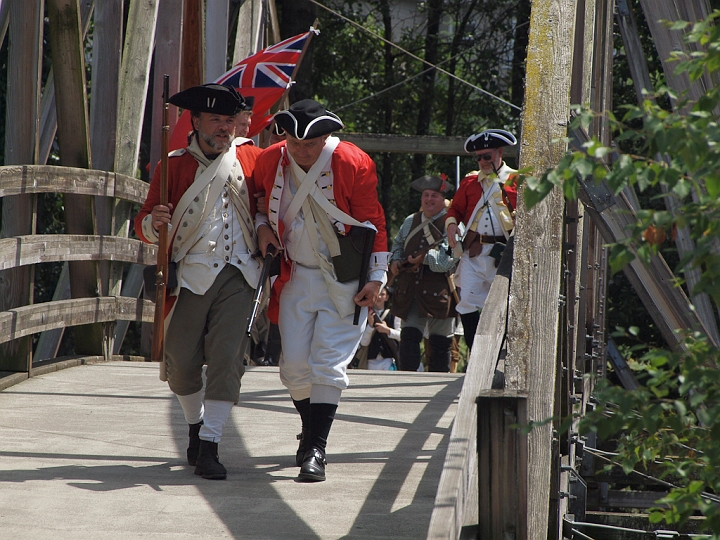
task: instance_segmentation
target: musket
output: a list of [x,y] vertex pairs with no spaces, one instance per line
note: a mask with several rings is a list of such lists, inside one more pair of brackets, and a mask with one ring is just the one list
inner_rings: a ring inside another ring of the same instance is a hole
[[265,285],[270,274],[271,265],[277,252],[276,248],[273,244],[269,244],[266,253],[257,288],[253,299],[251,316],[249,317],[246,329],[246,335],[250,338],[252,329],[259,312]]
[[[374,229],[367,228],[361,261],[359,282],[357,292],[359,293],[367,283],[367,275],[376,232]],[[354,314],[353,324],[358,326],[361,307],[356,304]]]
[[423,259],[426,254],[432,249],[440,245],[447,237],[445,234],[432,243],[422,248],[415,251],[399,265],[399,272],[410,272],[415,270],[422,262],[414,264],[409,262],[408,258],[416,258],[423,254]]
[[[376,332],[380,337],[386,345],[397,365],[399,365],[399,353],[397,348],[397,344],[387,335],[383,333],[376,330]],[[381,320],[381,315],[374,307],[371,307],[374,316],[376,321],[373,327],[377,326],[378,322],[385,322]]]
[[[168,268],[168,225],[164,223],[159,227],[157,259],[156,284],[156,294],[151,357],[152,361],[164,362],[163,354],[164,348],[164,317]],[[161,148],[160,205],[168,206],[168,158],[169,136],[168,103],[169,95],[169,75],[164,74],[162,135]]]

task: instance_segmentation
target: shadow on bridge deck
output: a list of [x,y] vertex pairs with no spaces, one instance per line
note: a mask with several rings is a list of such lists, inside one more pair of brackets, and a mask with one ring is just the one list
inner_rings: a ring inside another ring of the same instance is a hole
[[328,445],[328,481],[316,484],[297,483],[294,462],[299,419],[285,389],[281,386],[276,368],[249,368],[244,378],[240,404],[235,407],[219,448],[221,460],[228,470],[228,481],[207,481],[195,475],[184,459],[188,430],[178,403],[157,376],[157,364],[113,361],[77,367],[35,377],[0,393],[0,529],[4,538],[24,539],[171,538],[245,538],[250,539],[425,538],[463,378],[457,375],[351,371],[351,386],[344,394]]

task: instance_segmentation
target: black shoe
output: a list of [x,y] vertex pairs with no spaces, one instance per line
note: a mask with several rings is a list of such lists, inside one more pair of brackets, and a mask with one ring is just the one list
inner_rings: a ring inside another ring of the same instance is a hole
[[200,444],[196,467],[194,473],[201,476],[206,479],[219,480],[226,480],[227,472],[224,466],[219,462],[218,451],[218,443],[202,440],[200,440]]
[[202,419],[198,424],[189,424],[189,444],[187,450],[187,461],[190,466],[196,466],[200,445],[199,432],[203,423]]
[[305,432],[300,432],[296,437],[299,443],[298,449],[296,453],[296,466],[301,467],[303,463],[305,454],[307,450],[305,444],[307,441],[307,436]]
[[326,462],[325,453],[317,447],[311,447],[305,454],[298,478],[300,480],[308,482],[320,482],[326,480],[325,470]]
[[264,357],[260,357],[253,360],[254,365],[259,366],[271,366],[272,364],[270,360],[263,356]]

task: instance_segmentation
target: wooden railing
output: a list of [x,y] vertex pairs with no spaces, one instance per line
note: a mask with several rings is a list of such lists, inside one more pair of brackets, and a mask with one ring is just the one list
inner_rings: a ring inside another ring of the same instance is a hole
[[[29,335],[86,324],[101,323],[108,341],[112,343],[118,321],[153,322],[153,303],[138,299],[139,286],[128,296],[109,296],[89,298],[63,299],[20,307],[0,312],[0,344]],[[135,239],[103,235],[33,234],[0,239],[0,271],[40,263],[78,261],[108,261],[138,265],[153,264],[156,257],[156,247]],[[19,195],[37,195],[43,193],[58,193],[112,198],[115,202],[142,203],[146,199],[148,183],[124,175],[101,171],[64,167],[29,166],[0,166],[0,197]],[[104,353],[105,359],[112,357],[113,347],[107,346]],[[33,215],[33,223],[37,223],[37,215]],[[30,365],[28,376],[33,369]]]
[[[508,298],[513,257],[513,236],[505,251],[481,314],[461,393],[435,501],[427,539],[457,539],[464,535],[463,528],[473,528],[488,522],[491,508],[486,506],[482,509],[489,512],[485,515],[479,515],[480,507],[478,476],[478,417],[476,400],[481,393],[491,389],[507,327]],[[502,399],[504,390],[496,393],[497,399]],[[490,489],[488,484],[484,489]]]

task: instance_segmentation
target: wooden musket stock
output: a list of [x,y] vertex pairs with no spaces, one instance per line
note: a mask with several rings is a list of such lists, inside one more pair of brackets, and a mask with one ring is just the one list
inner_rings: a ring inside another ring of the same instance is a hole
[[[154,315],[152,349],[151,356],[152,361],[163,362],[164,340],[164,317],[168,268],[168,224],[161,224],[159,231],[157,262],[155,312]],[[160,205],[168,206],[168,163],[169,129],[168,110],[169,76],[164,74],[162,139],[161,148],[161,168]]]

